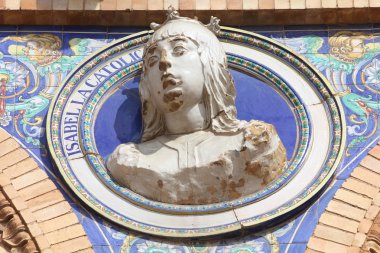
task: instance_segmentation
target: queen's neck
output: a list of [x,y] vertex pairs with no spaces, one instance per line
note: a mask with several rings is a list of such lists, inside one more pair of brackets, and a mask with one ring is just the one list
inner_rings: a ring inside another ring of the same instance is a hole
[[206,122],[205,111],[204,103],[200,103],[190,108],[186,108],[179,111],[165,114],[165,120],[166,124],[167,134],[180,134],[189,133],[201,130],[207,128]]

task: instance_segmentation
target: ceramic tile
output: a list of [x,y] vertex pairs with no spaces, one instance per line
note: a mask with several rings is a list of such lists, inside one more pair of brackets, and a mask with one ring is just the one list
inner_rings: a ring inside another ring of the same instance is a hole
[[328,37],[328,31],[285,31],[285,36],[284,41],[286,46],[290,47],[297,52],[303,54],[307,53],[309,54],[313,53],[318,54],[325,54],[329,52]]
[[328,28],[330,30],[370,30],[375,26],[372,24],[358,24],[354,25],[346,24],[343,24],[339,25],[329,25]]
[[302,25],[286,25],[288,26],[284,26],[285,31],[326,31],[328,30],[328,26],[326,25],[310,25],[306,26]]
[[107,34],[107,42],[110,43],[111,43],[116,40],[120,39],[129,35],[130,34],[122,33],[109,33],[111,34]]
[[280,253],[304,253],[306,250],[307,244],[281,244],[280,247]]
[[92,248],[95,253],[105,253],[118,252],[120,251],[120,247],[104,246],[93,246],[93,248]]
[[105,33],[98,33],[100,34],[94,33],[89,34],[79,33],[63,33],[63,49],[64,55],[81,55],[86,56],[96,51],[102,47],[106,45],[107,41],[106,39],[107,37]]
[[[369,52],[365,45],[369,44],[374,42],[373,31],[372,29],[351,29],[347,28],[342,30],[329,30],[329,43],[331,48],[343,59],[349,59],[357,61],[361,59],[364,53]],[[353,49],[355,53],[350,53]]]
[[0,25],[0,32],[17,32],[18,28],[18,26],[14,25]]
[[318,218],[319,221],[319,218],[325,210],[328,204],[334,196],[337,190],[340,188],[344,181],[342,180],[335,180],[328,185],[328,186],[323,192],[316,203],[316,207]]
[[273,39],[281,43],[286,44],[283,41],[285,37],[285,33],[282,31],[273,31],[275,32],[267,31],[256,31],[256,33],[261,34],[259,35],[265,36],[271,39]]
[[21,25],[23,26],[18,26],[18,31],[22,32],[26,31],[29,32],[61,32],[63,28],[61,27],[63,26],[35,26]]
[[40,57],[41,59],[32,58],[35,56],[55,56],[52,58],[56,59],[57,55],[62,53],[62,32],[43,32],[39,31],[29,32],[24,31],[18,33],[17,55],[22,55],[28,57],[30,60],[35,61],[42,66],[45,62],[45,57]]
[[16,43],[18,43],[13,40],[17,37],[16,33],[17,34],[16,32],[0,32],[0,52],[5,55],[8,55],[12,53],[8,51],[8,47],[13,44],[14,46]]
[[[336,77],[330,79],[336,92],[343,92],[349,89],[354,96],[343,96],[339,97],[343,102],[348,130],[347,145],[351,144],[348,156],[344,154],[336,174],[337,181],[333,181],[330,186],[314,204],[310,203],[297,214],[295,220],[286,220],[287,225],[271,228],[268,232],[275,232],[281,253],[304,252],[307,240],[313,232],[320,216],[342,183],[351,173],[362,157],[366,155],[378,133],[372,115],[380,115],[379,97],[376,93],[377,85],[376,74],[379,70],[375,62],[379,57],[380,51],[377,46],[380,42],[379,31],[380,25],[374,25],[374,34],[370,26],[330,26],[328,35],[332,36],[341,31],[359,32],[364,33],[364,42],[367,48],[364,56],[357,57],[355,63],[348,64],[328,54],[329,44],[325,27],[321,26],[286,26],[284,31],[284,27],[245,27],[251,31],[257,31],[286,45],[292,47],[291,39],[300,40],[314,36],[323,40],[322,48],[312,53],[307,52],[304,56],[328,78],[332,72]],[[106,39],[111,40],[122,37],[129,33],[138,31],[143,28],[113,27],[64,27],[64,38],[62,38],[59,27],[32,27],[28,26],[20,27],[20,39],[10,39],[17,33],[5,31],[16,31],[16,26],[0,27],[0,50],[4,55],[0,61],[17,61],[14,56],[18,52],[17,62],[31,73],[31,87],[21,94],[15,95],[20,87],[11,92],[14,96],[5,100],[11,118],[19,117],[15,126],[10,119],[8,126],[1,126],[11,133],[57,175],[60,175],[51,164],[43,150],[32,144],[32,139],[39,140],[42,144],[46,144],[44,136],[35,137],[29,125],[24,129],[20,122],[22,115],[30,113],[30,120],[40,117],[44,120],[50,100],[36,111],[34,106],[41,92],[55,93],[60,83],[58,79],[46,79],[46,73],[53,73],[52,77],[60,75],[62,80],[74,68],[77,63],[88,55],[105,45]],[[137,252],[143,250],[148,246],[180,252],[230,252],[234,250],[255,249],[260,252],[271,252],[271,245],[265,238],[252,235],[243,237],[223,238],[206,242],[194,243],[193,247],[170,240],[163,241],[154,237],[144,236],[136,232],[131,243],[130,252]],[[128,232],[104,220],[94,213],[89,212],[62,190],[65,197],[72,205],[91,242],[94,246],[95,252],[119,252]],[[51,34],[55,31],[59,32],[54,34],[64,42],[62,48],[63,56],[59,59],[42,64],[42,58],[36,57],[42,55],[49,55],[48,51],[25,57],[23,53],[29,43],[34,42],[29,34]],[[242,117],[254,117],[241,100],[238,105],[245,113]],[[279,124],[286,124],[286,119],[279,117],[272,117]],[[339,74],[338,68],[334,70],[334,66],[344,66],[343,71],[345,75]],[[369,108],[374,110],[367,120],[365,111]],[[45,120],[37,128],[46,128]],[[276,109],[267,107],[268,113]],[[239,92],[248,92],[244,87]],[[359,98],[364,104],[357,103]],[[373,70],[364,72],[373,66]],[[17,43],[21,50],[17,51]],[[32,93],[27,93],[36,87]],[[375,35],[373,40],[371,34]]]
[[370,48],[367,50],[370,50],[377,53],[377,55],[380,51],[380,28],[379,26],[372,30],[373,42],[373,44],[371,45],[366,45]]
[[107,27],[103,26],[63,26],[63,32],[66,33],[91,33],[106,33],[108,29]]
[[117,245],[117,246],[122,245],[122,242],[115,243],[115,242],[112,236],[112,231],[108,230],[106,225],[104,225],[105,221],[102,220],[97,214],[89,212],[82,207],[76,204],[72,204],[73,209],[75,214],[85,230],[87,235],[93,235],[89,238],[92,245],[96,247],[97,246]]
[[283,26],[243,26],[239,28],[242,29],[254,32],[267,32],[271,31],[272,32],[276,31],[277,32],[285,30]]
[[120,26],[122,27],[109,27],[108,32],[108,33],[125,34],[131,34],[147,30],[151,30],[150,29],[147,25],[147,27],[126,27]]

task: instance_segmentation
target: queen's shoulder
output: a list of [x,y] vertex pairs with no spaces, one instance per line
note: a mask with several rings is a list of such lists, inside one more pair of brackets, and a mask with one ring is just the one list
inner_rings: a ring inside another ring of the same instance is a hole
[[273,138],[273,137],[277,137],[277,133],[275,127],[271,124],[262,121],[256,120],[250,120],[244,127],[244,140],[247,141],[251,142],[252,144],[257,145],[261,143],[266,143],[270,142]]
[[140,153],[136,147],[136,144],[132,143],[128,143],[124,144],[121,144],[116,147],[107,160],[107,166],[111,171],[115,169],[114,168],[128,164],[128,166],[135,166],[137,163],[139,159],[139,153]]
[[137,147],[135,143],[125,143],[117,146],[115,150],[114,149],[113,154],[119,155],[128,154],[137,153],[139,152]]

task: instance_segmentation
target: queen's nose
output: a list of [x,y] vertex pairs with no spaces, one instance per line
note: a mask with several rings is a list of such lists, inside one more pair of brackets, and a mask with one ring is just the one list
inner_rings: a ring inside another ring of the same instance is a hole
[[171,65],[171,64],[168,58],[166,50],[162,50],[161,52],[159,64],[159,68],[161,71],[165,71],[172,66]]

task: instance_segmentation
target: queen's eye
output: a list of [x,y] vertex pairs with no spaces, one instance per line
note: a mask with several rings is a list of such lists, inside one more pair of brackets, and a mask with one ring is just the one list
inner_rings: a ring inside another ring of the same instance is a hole
[[148,66],[150,67],[154,66],[157,61],[158,61],[158,57],[156,56],[152,56],[148,58]]
[[187,50],[183,45],[176,45],[173,49],[174,56],[175,55],[179,55],[179,56],[184,54]]

